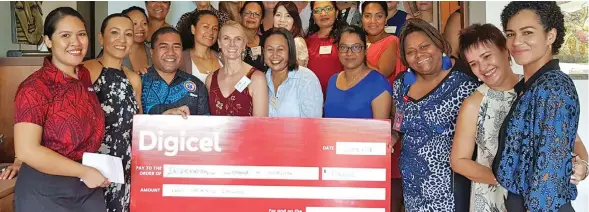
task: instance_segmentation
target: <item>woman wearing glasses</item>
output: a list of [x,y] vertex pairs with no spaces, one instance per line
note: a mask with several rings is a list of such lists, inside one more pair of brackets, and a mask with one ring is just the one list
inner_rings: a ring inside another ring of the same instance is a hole
[[330,78],[327,87],[325,107],[325,117],[334,118],[361,118],[388,119],[390,115],[392,87],[384,76],[378,72],[370,68],[365,64],[366,48],[366,37],[362,29],[356,26],[344,26],[337,40],[338,48],[338,57],[344,67],[342,72],[337,73]]
[[308,68],[316,74],[320,81],[324,95],[326,92],[326,88],[330,77],[343,69],[338,57],[337,45],[335,44],[335,40],[339,33],[338,34],[339,23],[336,18],[339,12],[336,7],[335,1],[311,1],[312,17],[309,22],[309,28],[306,40],[309,56]]
[[254,67],[258,70],[265,72],[266,68],[262,56],[262,48],[260,45],[260,36],[258,35],[258,31],[261,21],[265,14],[264,9],[263,3],[260,1],[246,1],[240,11],[242,19],[241,23],[244,28],[248,42],[246,48],[246,49],[243,53],[242,58],[246,63]]

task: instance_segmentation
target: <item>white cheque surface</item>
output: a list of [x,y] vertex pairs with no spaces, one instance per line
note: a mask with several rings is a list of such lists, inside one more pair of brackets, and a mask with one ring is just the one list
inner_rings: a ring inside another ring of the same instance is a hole
[[352,168],[330,167],[322,167],[322,180],[327,180],[350,181],[382,181],[382,182],[386,181],[386,169],[382,168]]
[[240,166],[218,165],[179,165],[165,164],[163,167],[163,177],[172,178],[206,178],[229,179],[267,179],[290,180],[319,180],[319,167],[299,167],[277,166]]
[[336,155],[364,155],[369,156],[367,155],[380,156],[386,156],[387,150],[387,143],[379,142],[336,142]]
[[203,197],[238,198],[261,198],[284,199],[329,199],[352,200],[386,200],[386,188],[338,187],[322,187],[300,186],[261,186],[239,185],[202,185],[180,184],[163,184],[162,189],[162,196],[167,197]]

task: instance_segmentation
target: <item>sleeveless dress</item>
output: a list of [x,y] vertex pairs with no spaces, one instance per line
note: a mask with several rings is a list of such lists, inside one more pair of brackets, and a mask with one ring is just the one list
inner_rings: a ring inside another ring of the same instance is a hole
[[[218,80],[218,74],[220,70],[218,70],[213,73],[209,94],[209,106],[211,115],[224,116],[253,116],[253,104],[251,95],[249,93],[249,88],[247,87],[240,93],[236,88],[228,97],[224,97],[219,87]],[[251,79],[252,74],[257,70],[253,67],[246,76]]]
[[125,184],[119,184],[113,183],[108,187],[104,189],[105,199],[107,206],[107,212],[114,212],[129,211],[130,205],[131,143],[131,134],[133,117],[138,111],[138,107],[133,87],[123,71],[111,68],[103,67],[102,71],[94,84],[94,88],[105,114],[105,135],[98,153],[105,154],[122,158],[125,180]]
[[[498,91],[490,89],[485,83],[476,89],[484,96],[480,105],[477,124],[476,145],[477,143],[477,156],[475,161],[483,166],[491,168],[499,145],[498,141],[500,128],[517,95],[514,89],[507,91]],[[507,196],[507,190],[500,186],[491,185],[483,183],[472,182],[470,205],[470,211],[481,212],[502,212],[507,211],[505,205],[504,201]]]

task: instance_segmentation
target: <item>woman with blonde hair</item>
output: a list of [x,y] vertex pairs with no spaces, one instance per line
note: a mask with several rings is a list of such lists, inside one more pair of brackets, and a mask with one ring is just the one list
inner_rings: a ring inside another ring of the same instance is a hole
[[218,41],[221,56],[224,66],[206,77],[206,85],[209,92],[209,103],[211,115],[230,116],[254,116],[263,117],[268,116],[268,90],[265,74],[243,61],[248,41],[245,31],[239,23],[232,21],[228,21],[223,26],[219,32]]

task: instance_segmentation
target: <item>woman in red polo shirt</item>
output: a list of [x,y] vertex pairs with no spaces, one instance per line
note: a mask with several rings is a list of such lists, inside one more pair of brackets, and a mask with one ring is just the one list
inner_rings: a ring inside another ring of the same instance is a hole
[[326,90],[328,82],[331,76],[343,70],[343,67],[338,56],[338,48],[335,43],[335,39],[338,35],[338,29],[340,24],[337,18],[339,11],[336,6],[335,1],[312,1],[311,3],[312,14],[307,35],[306,41],[308,49],[309,59],[307,67],[315,73],[319,80],[324,94],[326,94]]
[[19,160],[23,161],[15,187],[15,212],[43,211],[48,212],[78,211],[93,212],[102,212],[106,211],[102,188],[111,184],[97,169],[80,164],[84,152],[96,152],[100,146],[104,131],[104,114],[93,90],[89,72],[81,63],[88,50],[88,37],[82,16],[72,8],[61,7],[49,12],[44,24],[44,42],[53,54],[44,60],[43,67],[24,80],[19,87],[15,99],[15,124],[14,128],[15,152]]

